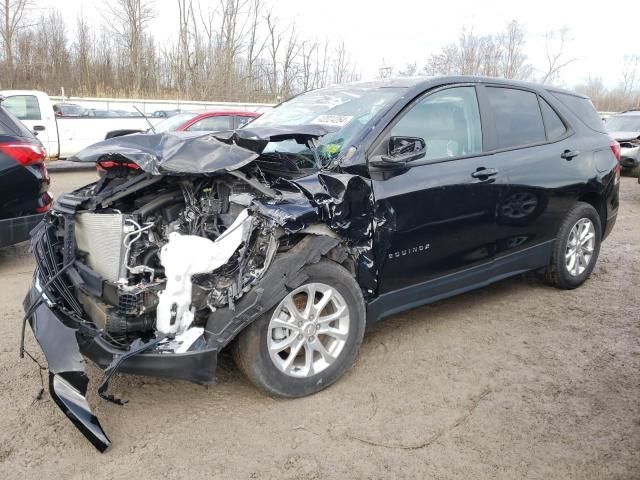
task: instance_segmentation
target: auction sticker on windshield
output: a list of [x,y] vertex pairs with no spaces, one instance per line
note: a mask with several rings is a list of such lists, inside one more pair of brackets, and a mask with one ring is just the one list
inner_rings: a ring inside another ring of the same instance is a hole
[[316,124],[336,126],[340,127],[346,125],[354,116],[336,115],[320,115],[310,122],[312,124]]

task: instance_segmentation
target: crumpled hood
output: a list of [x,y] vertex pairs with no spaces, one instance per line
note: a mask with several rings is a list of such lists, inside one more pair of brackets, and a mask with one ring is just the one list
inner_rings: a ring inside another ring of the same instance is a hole
[[335,130],[328,127],[317,125],[301,125],[303,126],[258,127],[212,133],[190,132],[170,132],[159,134],[135,134],[112,138],[95,144],[81,151],[69,160],[80,162],[96,162],[107,159],[124,159],[135,163],[144,171],[155,175],[170,174],[211,174],[222,171],[231,171],[243,167],[256,159],[269,142],[293,139],[301,143],[313,138],[319,138]]
[[636,139],[640,137],[640,131],[616,131],[612,132],[609,132],[610,136],[612,136],[615,140],[619,141],[623,141]]

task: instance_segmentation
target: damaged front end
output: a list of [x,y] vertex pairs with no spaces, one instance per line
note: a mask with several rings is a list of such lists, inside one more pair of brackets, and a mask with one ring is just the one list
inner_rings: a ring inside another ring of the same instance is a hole
[[49,388],[53,399],[96,448],[104,452],[110,442],[86,401],[88,380],[84,360],[86,356],[106,372],[98,392],[104,399],[121,402],[107,393],[108,381],[115,371],[187,380],[204,385],[214,382],[218,354],[245,326],[276,305],[283,296],[304,281],[299,272],[306,265],[327,256],[343,264],[364,279],[372,279],[371,240],[372,195],[368,183],[359,176],[316,169],[281,170],[288,160],[263,152],[270,142],[291,141],[310,144],[328,132],[324,127],[254,129],[213,135],[134,135],[101,142],[78,155],[80,161],[96,161],[103,172],[99,181],[59,198],[52,209],[32,235],[32,247],[37,263],[33,286],[25,300],[25,313],[50,366]]

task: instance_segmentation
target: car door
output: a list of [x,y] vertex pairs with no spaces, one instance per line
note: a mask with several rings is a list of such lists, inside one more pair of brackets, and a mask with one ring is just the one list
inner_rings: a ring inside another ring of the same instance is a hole
[[[391,124],[375,144],[369,156],[370,172],[376,205],[376,257],[379,262],[379,293],[383,294],[401,289],[409,289],[412,293],[404,298],[406,304],[419,303],[426,297],[433,297],[485,281],[495,252],[495,214],[499,191],[493,187],[499,174],[492,157],[483,154],[483,127],[475,85],[460,85],[429,92],[411,103]],[[391,137],[419,137],[426,142],[426,157],[400,166],[373,167],[371,160],[384,153]]]
[[566,123],[549,103],[535,91],[503,85],[487,85],[479,90],[481,97],[485,97],[488,110],[486,117],[493,128],[494,163],[502,175],[496,178],[496,185],[501,191],[496,217],[496,256],[492,273],[494,277],[538,267],[547,263],[551,247],[564,213],[574,197],[570,187],[574,182],[575,171],[568,160],[561,158],[576,150],[576,146],[572,145],[571,132]]
[[233,115],[217,115],[204,118],[194,123],[186,129],[189,131],[224,131],[233,129]]
[[50,138],[50,133],[47,124],[52,122],[47,122],[43,115],[39,106],[38,98],[34,95],[12,95],[5,98],[2,105],[21,121],[30,131],[34,133],[48,152],[53,152],[58,149],[49,144],[52,141],[58,141],[53,132],[51,132],[52,138]]

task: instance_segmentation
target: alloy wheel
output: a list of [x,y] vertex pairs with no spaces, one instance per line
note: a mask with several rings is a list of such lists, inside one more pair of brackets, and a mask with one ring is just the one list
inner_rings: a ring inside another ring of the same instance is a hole
[[344,347],[349,334],[349,309],[342,295],[331,286],[320,283],[309,283],[290,292],[275,309],[269,323],[267,341],[270,358],[280,371],[292,377],[306,378],[323,371],[336,361]]
[[581,275],[588,267],[592,259],[595,247],[595,228],[592,221],[587,218],[582,218],[576,222],[570,231],[565,253],[565,263],[568,273],[574,277]]

